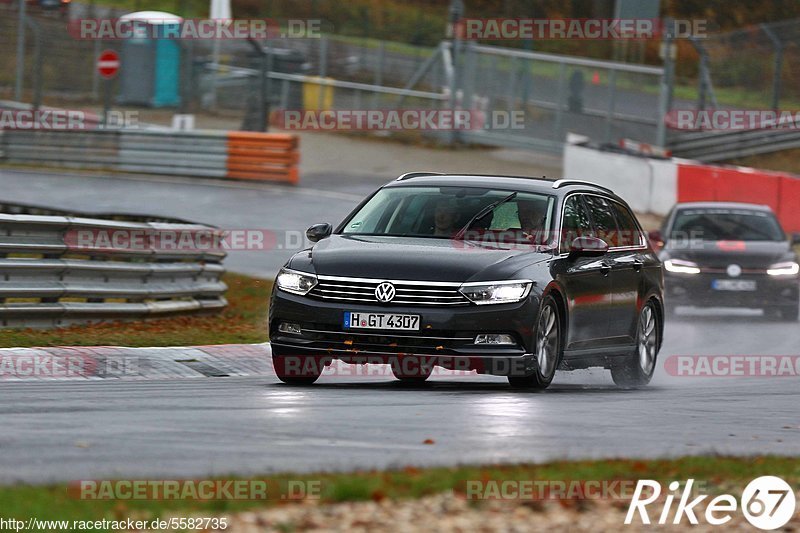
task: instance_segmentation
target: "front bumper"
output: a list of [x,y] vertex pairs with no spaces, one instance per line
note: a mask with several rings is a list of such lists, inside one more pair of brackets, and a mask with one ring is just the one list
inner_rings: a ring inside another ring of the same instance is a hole
[[[796,277],[775,277],[764,274],[744,274],[737,278],[730,278],[723,274],[706,273],[694,274],[677,274],[665,272],[665,300],[671,305],[703,306],[710,307],[738,307],[749,308],[797,305],[800,294],[800,280]],[[755,281],[757,290],[751,291],[739,291],[717,290],[712,287],[713,280],[732,279]]]
[[[452,370],[475,370],[481,373],[508,375],[533,372],[536,359],[532,356],[533,338],[533,327],[538,309],[538,299],[533,293],[519,303],[482,306],[471,305],[443,307],[331,303],[274,290],[270,307],[270,339],[274,356],[299,356],[342,360],[349,363],[390,363],[412,357]],[[420,331],[344,330],[343,324],[345,311],[408,314],[421,315]],[[516,340],[516,345],[474,345],[474,338],[481,333],[510,334]],[[287,334],[278,332],[278,324],[283,321],[301,324],[301,334]]]

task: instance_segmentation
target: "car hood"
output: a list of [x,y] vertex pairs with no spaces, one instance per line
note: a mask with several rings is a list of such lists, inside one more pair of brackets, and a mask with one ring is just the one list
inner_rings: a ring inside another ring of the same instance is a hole
[[458,241],[442,239],[376,236],[332,235],[293,257],[288,266],[295,269],[314,272],[319,275],[405,280],[448,281],[456,282],[507,279],[526,266],[552,258],[552,251],[537,251],[536,247],[524,245],[485,245],[470,241]]
[[795,256],[788,242],[782,241],[701,241],[703,242],[680,243],[668,243],[661,259],[674,258],[683,259],[696,262],[699,266],[724,268],[731,264],[737,264],[744,268],[765,268],[778,261],[792,260]]

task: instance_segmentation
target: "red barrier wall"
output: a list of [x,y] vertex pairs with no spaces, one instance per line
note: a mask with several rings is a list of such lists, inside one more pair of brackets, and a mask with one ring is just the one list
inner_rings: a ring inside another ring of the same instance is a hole
[[752,169],[745,169],[733,167],[719,167],[691,164],[678,164],[678,202],[707,201],[721,201],[742,202],[768,205],[778,216],[785,230],[789,232],[800,232],[800,177]]
[[782,225],[787,232],[791,232],[800,233],[800,178],[789,176],[783,176],[780,180],[780,189],[778,213]]

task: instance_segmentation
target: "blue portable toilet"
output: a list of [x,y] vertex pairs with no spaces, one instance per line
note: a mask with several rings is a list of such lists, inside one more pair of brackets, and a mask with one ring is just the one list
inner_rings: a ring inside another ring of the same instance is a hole
[[180,105],[180,84],[181,52],[179,40],[172,38],[162,38],[171,31],[173,35],[179,34],[183,18],[169,13],[156,11],[142,11],[128,14],[120,18],[120,22],[129,22],[131,26],[131,36],[123,42],[121,53],[120,90],[118,100],[120,104],[153,106],[154,107],[172,107]]

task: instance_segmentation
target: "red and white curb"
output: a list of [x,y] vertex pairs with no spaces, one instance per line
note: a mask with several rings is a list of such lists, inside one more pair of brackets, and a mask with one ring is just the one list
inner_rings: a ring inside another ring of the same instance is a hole
[[62,347],[6,348],[0,349],[0,381],[43,380],[160,379],[206,377],[230,377],[274,375],[269,343],[180,347],[155,347],[139,348],[110,346],[88,347]]

